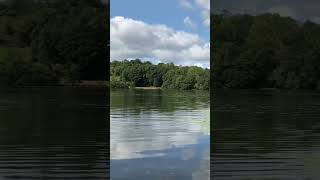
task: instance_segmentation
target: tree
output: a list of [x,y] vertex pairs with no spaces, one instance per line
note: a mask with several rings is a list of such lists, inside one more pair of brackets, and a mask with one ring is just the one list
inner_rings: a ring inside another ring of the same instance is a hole
[[130,61],[125,60],[123,61],[113,61],[110,65],[111,87],[118,88],[127,88],[131,85],[132,86],[150,86],[161,87],[167,89],[174,89],[189,90],[193,89],[204,90],[209,90],[209,70],[198,67],[190,66],[192,67],[184,67],[176,66],[172,63],[168,64],[161,63],[157,65],[155,65],[147,61],[143,62],[138,59]]
[[255,16],[245,15],[212,15],[211,32],[213,37],[211,69],[212,87],[243,88],[266,88],[264,87],[287,88],[314,89],[318,87],[320,75],[318,72],[319,68],[320,32],[320,25],[307,21],[302,25],[292,18],[286,17],[281,17],[280,15],[267,13]]

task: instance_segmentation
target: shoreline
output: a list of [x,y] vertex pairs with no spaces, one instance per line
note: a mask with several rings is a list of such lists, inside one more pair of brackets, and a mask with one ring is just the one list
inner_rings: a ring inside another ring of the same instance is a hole
[[114,90],[155,90],[170,91],[172,90],[177,91],[205,91],[209,92],[209,90],[205,90],[189,89],[182,90],[180,89],[170,89],[158,87],[137,87],[121,88],[112,88],[112,87],[109,89]]
[[55,83],[49,84],[51,83],[45,84],[41,84],[43,85],[37,84],[28,84],[6,85],[3,86],[7,87],[25,88],[32,87],[109,87],[109,81],[103,81],[87,80],[83,80],[79,82],[69,83]]
[[74,86],[83,86],[98,87],[107,87],[109,83],[109,81],[104,81],[88,80],[83,80],[77,83],[70,83]]
[[129,89],[136,89],[149,90],[161,90],[161,87],[132,87]]

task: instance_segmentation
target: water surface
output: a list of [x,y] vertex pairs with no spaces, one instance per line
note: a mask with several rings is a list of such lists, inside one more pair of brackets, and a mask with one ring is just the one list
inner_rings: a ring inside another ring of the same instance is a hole
[[106,179],[108,174],[107,171],[108,149],[106,132],[107,112],[107,92],[105,88],[79,88],[51,87],[49,88],[4,88],[0,89],[0,180],[19,179],[27,180],[44,179],[71,179],[75,180],[86,179]]
[[169,91],[155,90],[111,90],[111,97],[111,180],[175,180],[179,179],[186,180],[205,180],[209,179],[209,157],[210,153],[209,142],[209,96],[208,92]]
[[211,112],[213,126],[212,131],[212,152],[211,171],[214,179],[225,180],[238,179],[291,180],[315,180],[320,179],[320,93],[301,91],[216,91],[211,94],[213,102]]

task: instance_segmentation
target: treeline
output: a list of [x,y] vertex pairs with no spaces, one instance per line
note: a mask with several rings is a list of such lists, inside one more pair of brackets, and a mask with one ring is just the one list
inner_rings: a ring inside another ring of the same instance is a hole
[[81,80],[103,80],[107,78],[108,40],[108,6],[99,0],[8,0],[6,1],[0,1],[0,83],[4,84],[19,85],[42,85],[75,82]]
[[199,67],[193,66],[176,66],[172,63],[167,64],[161,63],[155,65],[150,62],[142,62],[138,59],[130,61],[126,60],[122,61],[114,61],[110,63],[110,86],[113,88],[119,88],[142,87],[150,87],[150,86],[163,88],[168,89],[193,90],[191,89],[202,90],[208,90],[209,88],[210,74],[209,69],[204,69]]
[[276,88],[299,89],[320,89],[320,25],[309,21],[304,22],[300,22],[288,17],[282,17],[277,14],[264,14],[255,16],[247,15],[232,15],[227,13],[216,15],[211,15],[211,36],[213,39],[211,48],[211,70],[212,86],[216,87],[235,88]]

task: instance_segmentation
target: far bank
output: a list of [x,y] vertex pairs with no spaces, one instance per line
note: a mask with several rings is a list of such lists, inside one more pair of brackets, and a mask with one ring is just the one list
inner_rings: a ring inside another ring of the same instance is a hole
[[210,78],[210,70],[195,66],[178,66],[172,63],[166,63],[153,64],[148,61],[143,62],[137,58],[136,60],[112,61],[110,64],[110,88],[119,88],[128,89],[134,87],[140,89],[166,89],[189,90],[209,90]]

